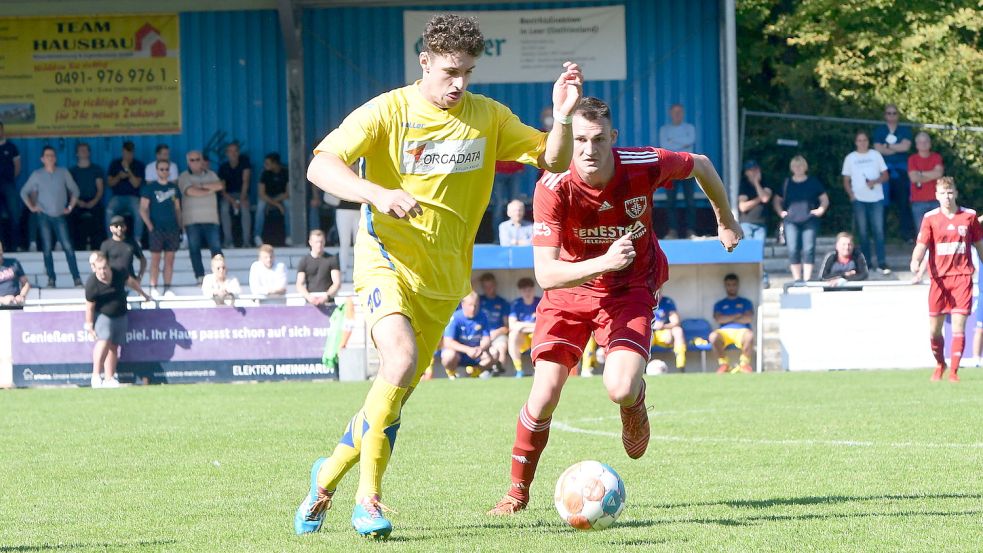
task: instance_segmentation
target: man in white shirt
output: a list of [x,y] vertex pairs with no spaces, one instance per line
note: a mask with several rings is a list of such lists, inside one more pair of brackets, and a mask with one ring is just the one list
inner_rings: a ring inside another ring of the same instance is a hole
[[[884,192],[882,184],[887,181],[889,177],[886,164],[881,154],[875,150],[870,149],[870,140],[867,132],[859,131],[855,136],[856,150],[846,156],[841,173],[843,177],[843,186],[853,206],[854,214],[861,251],[869,261],[873,261],[872,253],[876,252],[876,260],[873,264],[881,274],[888,274],[892,271],[887,266],[885,254],[884,225]],[[870,241],[873,233],[874,248],[872,252]]]
[[515,199],[510,202],[507,206],[507,214],[509,219],[503,222],[499,226],[499,244],[503,246],[527,246],[532,244],[533,228],[532,223],[524,220],[525,206],[522,201]]
[[258,251],[258,260],[251,265],[249,273],[249,281],[250,293],[258,295],[282,295],[286,293],[287,281],[287,273],[284,263],[274,263],[274,248],[268,244],[263,244]]
[[[692,179],[674,181],[673,187],[666,189],[668,204],[668,215],[669,231],[666,238],[685,238],[692,236],[695,225],[694,194],[694,183]],[[684,106],[678,103],[672,105],[669,111],[671,123],[661,126],[659,132],[659,147],[672,151],[693,153],[695,148],[696,130],[692,124],[684,122]],[[679,216],[676,209],[677,196],[681,188],[683,192],[685,215],[685,219]]]

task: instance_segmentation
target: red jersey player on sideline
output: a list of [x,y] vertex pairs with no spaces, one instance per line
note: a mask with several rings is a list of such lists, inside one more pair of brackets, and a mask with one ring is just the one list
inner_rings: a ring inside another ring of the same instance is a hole
[[535,375],[528,401],[520,410],[511,463],[511,486],[506,496],[487,513],[491,515],[509,515],[526,508],[538,461],[547,443],[551,418],[570,368],[576,366],[591,335],[608,351],[603,380],[610,399],[621,406],[622,442],[629,457],[636,459],[644,454],[650,437],[643,373],[649,354],[653,308],[657,303],[660,289],[668,277],[668,262],[652,232],[652,196],[655,189],[695,176],[716,212],[720,242],[731,252],[743,235],[731,212],[721,180],[706,156],[650,148],[612,148],[618,132],[611,128],[610,108],[597,98],[583,98],[573,114],[574,157],[570,170],[560,174],[545,173],[537,184],[534,200],[534,262],[536,278],[546,292],[538,308],[532,348]]
[[928,258],[927,267],[930,275],[929,312],[931,335],[931,348],[937,364],[930,380],[939,381],[945,371],[943,327],[946,314],[951,314],[952,332],[952,345],[949,381],[959,382],[958,370],[965,342],[964,332],[967,317],[971,311],[974,267],[969,248],[974,247],[983,259],[983,231],[974,210],[961,207],[955,203],[958,196],[953,177],[942,177],[936,181],[936,197],[941,207],[927,212],[923,218],[911,261],[911,270],[915,275],[915,282],[920,281],[925,269],[922,265],[922,260],[927,250]]

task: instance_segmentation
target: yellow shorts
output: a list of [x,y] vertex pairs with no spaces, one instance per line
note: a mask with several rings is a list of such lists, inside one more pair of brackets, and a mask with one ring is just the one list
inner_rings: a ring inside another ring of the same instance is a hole
[[532,333],[527,333],[520,339],[519,346],[519,351],[523,353],[530,351],[532,347],[532,341],[533,337]]
[[743,328],[723,328],[717,330],[718,335],[723,339],[723,347],[735,346],[740,349],[742,345],[744,334],[749,331],[749,329]]
[[653,331],[651,345],[652,346],[663,348],[671,348],[673,345],[673,338],[671,329],[661,329]]
[[404,283],[395,270],[384,267],[375,267],[358,273],[354,287],[365,308],[366,323],[370,333],[376,322],[386,316],[398,313],[407,316],[415,333],[418,359],[416,370],[411,386],[415,387],[432,360],[433,353],[439,345],[444,330],[459,304],[459,300],[442,300],[425,297],[413,291]]

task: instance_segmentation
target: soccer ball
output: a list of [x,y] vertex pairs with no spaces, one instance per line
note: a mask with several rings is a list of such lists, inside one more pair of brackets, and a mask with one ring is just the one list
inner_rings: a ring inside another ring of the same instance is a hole
[[660,375],[668,373],[669,369],[668,365],[660,359],[652,359],[647,365],[646,370],[646,374],[651,376]]
[[556,508],[561,518],[572,527],[582,530],[599,530],[609,528],[622,512],[626,498],[625,488],[622,479],[611,467],[596,461],[587,460],[577,463],[566,469],[557,481],[554,499]]

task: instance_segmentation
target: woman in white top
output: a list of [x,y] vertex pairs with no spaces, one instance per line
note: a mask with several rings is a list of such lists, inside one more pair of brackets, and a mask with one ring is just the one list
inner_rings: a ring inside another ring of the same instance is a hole
[[239,281],[234,277],[227,276],[227,269],[225,260],[223,254],[217,254],[212,258],[211,263],[212,273],[205,276],[202,285],[203,295],[213,298],[217,305],[227,304],[232,305],[236,297],[241,294],[241,289]]

